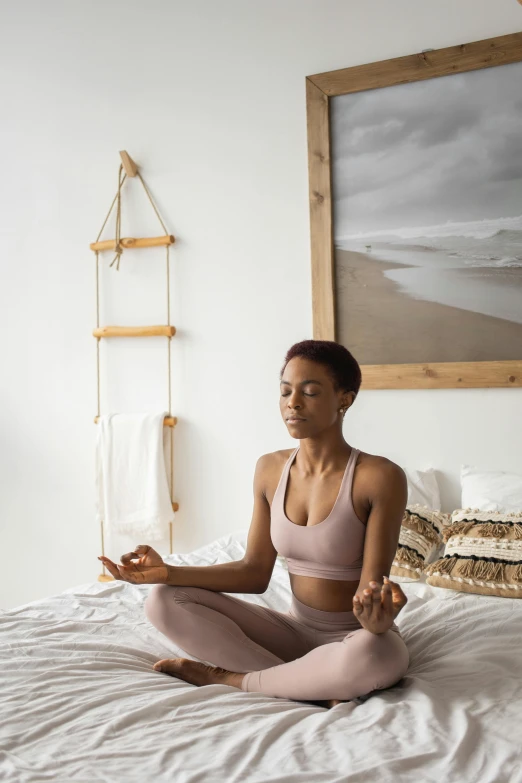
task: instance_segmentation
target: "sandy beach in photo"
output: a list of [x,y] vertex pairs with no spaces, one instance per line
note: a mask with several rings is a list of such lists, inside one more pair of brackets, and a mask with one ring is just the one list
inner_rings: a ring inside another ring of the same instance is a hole
[[504,66],[335,96],[331,102],[332,209],[337,291],[337,337],[364,364],[407,364],[512,361],[522,361],[522,168],[518,163],[522,158],[522,103],[520,99],[522,61]]
[[[403,292],[398,284],[384,275],[387,270],[406,269],[404,264],[372,259],[370,254],[347,250],[335,249],[336,282],[336,299],[338,304],[337,321],[337,340],[347,347],[361,364],[387,364],[444,362],[522,360],[522,324],[516,322],[434,302],[416,299]],[[509,287],[518,290],[522,308],[522,272],[517,268],[509,277]],[[458,270],[461,275],[476,274],[476,268]]]

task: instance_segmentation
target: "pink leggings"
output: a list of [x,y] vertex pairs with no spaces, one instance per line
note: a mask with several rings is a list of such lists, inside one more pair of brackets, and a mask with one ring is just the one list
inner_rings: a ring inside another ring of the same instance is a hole
[[396,624],[383,634],[376,635],[363,628],[352,611],[328,612],[312,608],[300,602],[293,595],[289,611],[283,612],[260,606],[228,594],[195,587],[159,585],[152,586],[145,603],[146,616],[153,625],[186,652],[204,662],[235,672],[246,672],[241,684],[241,690],[259,692],[269,696],[308,701],[332,699],[349,700],[395,685],[407,671],[409,663],[408,649]]

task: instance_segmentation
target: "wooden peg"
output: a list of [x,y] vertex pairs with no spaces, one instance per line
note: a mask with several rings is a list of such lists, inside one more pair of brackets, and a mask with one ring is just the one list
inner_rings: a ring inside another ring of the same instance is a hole
[[126,151],[123,150],[119,153],[122,161],[123,167],[128,177],[135,177],[137,173],[138,169],[136,164]]

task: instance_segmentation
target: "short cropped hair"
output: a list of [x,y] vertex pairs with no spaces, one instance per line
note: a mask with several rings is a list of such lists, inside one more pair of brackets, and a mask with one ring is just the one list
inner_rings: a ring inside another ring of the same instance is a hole
[[280,375],[281,379],[287,364],[293,357],[299,357],[320,363],[326,367],[334,383],[335,390],[352,391],[357,396],[361,383],[361,370],[359,364],[349,350],[342,345],[334,341],[309,339],[296,343],[287,351]]

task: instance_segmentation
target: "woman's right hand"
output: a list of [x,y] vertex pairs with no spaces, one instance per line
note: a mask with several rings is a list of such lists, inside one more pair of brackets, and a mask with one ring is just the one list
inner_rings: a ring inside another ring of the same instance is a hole
[[98,558],[105,566],[114,578],[134,584],[167,584],[168,568],[161,556],[151,547],[147,545],[138,545],[133,552],[121,555],[121,564],[115,564],[109,558],[101,556]]

